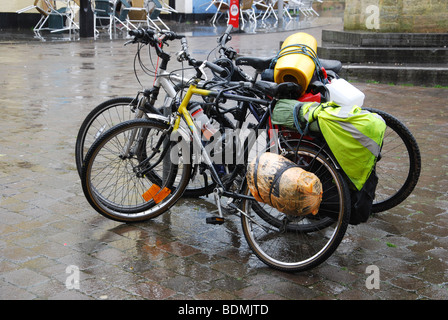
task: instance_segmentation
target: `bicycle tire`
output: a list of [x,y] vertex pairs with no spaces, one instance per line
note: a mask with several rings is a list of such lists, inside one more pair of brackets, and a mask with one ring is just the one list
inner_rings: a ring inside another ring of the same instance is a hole
[[[162,151],[170,152],[177,142],[171,140],[168,149],[160,151],[157,144],[163,145],[164,141],[168,141],[164,133],[169,127],[167,123],[151,119],[135,119],[118,124],[107,131],[97,139],[87,153],[81,176],[81,181],[84,194],[90,205],[103,216],[116,221],[125,222],[133,222],[144,221],[155,218],[170,208],[182,195],[190,179],[191,165],[188,161],[184,162],[179,158],[179,164],[172,161],[163,161],[166,154]],[[153,154],[155,158],[148,158],[147,165],[155,167],[139,177],[137,167],[143,163],[138,155],[126,157],[120,154],[129,136],[134,130],[148,133],[140,136],[146,140],[139,145],[144,147],[144,151]],[[145,199],[144,194],[150,190],[156,183],[158,189],[170,192],[158,201],[153,198]]]
[[376,188],[375,197],[372,207],[372,212],[376,213],[388,210],[403,202],[412,192],[417,184],[421,170],[421,157],[419,148],[416,140],[410,131],[403,123],[393,116],[384,111],[372,108],[363,108],[381,116],[385,121],[387,126],[383,142],[380,158],[376,165],[376,173],[378,177],[378,184]]
[[198,168],[192,169],[192,175],[196,171],[194,180],[191,180],[184,192],[183,197],[188,198],[197,198],[208,195],[212,193],[216,187],[216,183],[212,180],[210,172],[208,170],[201,173],[197,173]]
[[136,107],[136,103],[135,98],[127,97],[119,97],[117,98],[113,98],[103,102],[90,111],[81,125],[77,136],[75,148],[75,157],[78,174],[81,174],[82,167],[86,153],[96,139],[107,130],[115,125],[124,121],[133,119],[135,114],[132,109]]
[[[137,100],[131,97],[119,97],[107,100],[95,107],[86,117],[80,127],[77,137],[75,147],[75,158],[78,174],[81,175],[82,166],[84,162],[85,156],[88,150],[96,139],[103,133],[117,124],[129,120],[134,119],[135,115],[134,109],[136,108]],[[205,196],[213,192],[216,184],[211,179],[207,173],[197,174],[194,181],[188,185],[184,193],[183,197],[196,197]]]
[[[349,189],[347,183],[343,177],[328,159],[312,149],[304,147],[300,149],[302,154],[310,158],[317,159],[322,166],[320,170],[325,169],[332,180],[328,179],[322,180],[324,191],[324,203],[320,208],[317,218],[331,219],[331,226],[326,221],[326,227],[310,228],[306,230],[299,228],[288,228],[287,224],[300,222],[304,217],[291,217],[283,214],[283,225],[279,225],[260,216],[253,204],[257,201],[244,199],[242,203],[242,211],[246,213],[241,215],[242,229],[249,246],[256,256],[267,265],[275,269],[288,272],[301,272],[315,267],[327,260],[338,247],[344,236],[349,223],[351,206]],[[334,192],[328,193],[329,188],[337,190],[337,199],[331,203],[324,204],[332,196]],[[337,213],[325,212],[329,206],[338,206]],[[275,220],[279,220],[280,214]],[[266,204],[259,204],[266,207]]]

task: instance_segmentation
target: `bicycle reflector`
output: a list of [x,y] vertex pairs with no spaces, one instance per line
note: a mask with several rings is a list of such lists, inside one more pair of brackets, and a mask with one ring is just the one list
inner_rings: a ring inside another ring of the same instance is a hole
[[254,159],[249,165],[248,169],[247,178],[250,191],[257,201],[265,203],[270,205],[279,211],[288,215],[297,216],[302,216],[310,214],[317,215],[322,198],[322,185],[318,177],[313,173],[306,171],[299,167],[293,162],[284,157],[274,153],[267,152]]
[[156,204],[160,202],[166,198],[171,192],[168,188],[164,187],[166,188],[160,189],[159,185],[153,184],[146,192],[142,194],[143,199],[147,202],[153,199]]

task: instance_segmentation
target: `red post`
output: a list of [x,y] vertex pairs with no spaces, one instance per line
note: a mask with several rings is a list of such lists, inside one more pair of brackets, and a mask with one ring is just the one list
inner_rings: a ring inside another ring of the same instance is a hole
[[229,7],[229,24],[231,24],[234,28],[238,29],[239,27],[239,0],[230,0]]

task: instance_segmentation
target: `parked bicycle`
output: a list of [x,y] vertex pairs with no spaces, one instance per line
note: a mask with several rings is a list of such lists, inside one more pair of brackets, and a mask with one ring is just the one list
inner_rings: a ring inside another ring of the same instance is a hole
[[[183,79],[165,70],[170,57],[162,50],[164,42],[181,37],[171,32],[163,33],[147,32],[146,39],[140,39],[133,42],[148,44],[156,49],[157,56],[162,58],[162,62],[156,73],[157,77],[153,88],[140,93],[136,98],[126,97],[112,99],[101,104],[88,115],[80,128],[76,144],[76,157],[77,167],[80,173],[85,153],[91,143],[110,127],[127,119],[140,118],[149,113],[158,114],[161,112],[153,107],[157,99],[160,85],[168,95],[163,106],[170,105],[171,101],[175,98],[178,91],[185,83]],[[397,205],[406,199],[414,188],[418,180],[421,168],[420,153],[415,139],[405,125],[391,115],[383,111],[371,108],[363,108],[378,114],[386,121],[387,128],[381,154],[381,158],[376,167],[376,172],[379,178],[376,194],[372,209],[373,212],[385,211]],[[227,75],[229,80],[249,81],[253,84],[257,80],[257,76],[270,67],[272,58],[242,57],[235,59],[237,53],[225,46],[230,39],[231,26],[219,39],[219,58],[215,62],[229,71]],[[206,195],[213,191],[214,185],[209,173],[204,166],[197,164],[194,169],[193,179],[194,183],[189,185],[184,195],[188,196],[197,196]],[[321,59],[322,64],[328,72],[329,78],[337,78],[342,65],[336,61],[329,61]],[[251,66],[255,71],[255,76],[251,78],[238,67],[242,65]],[[225,116],[217,121],[224,121],[227,128],[231,128],[230,121]],[[140,54],[141,46],[139,46],[137,55],[140,66],[142,65]]]
[[[344,235],[350,217],[350,198],[347,183],[327,155],[311,148],[299,147],[293,155],[301,167],[318,175],[322,182],[323,190],[321,209],[314,217],[285,215],[264,203],[260,203],[249,193],[245,178],[247,163],[254,146],[260,146],[260,152],[284,150],[287,156],[293,150],[283,148],[290,142],[278,135],[279,143],[274,147],[262,137],[260,142],[256,135],[245,140],[241,154],[243,160],[226,166],[230,171],[223,176],[216,170],[213,156],[204,144],[193,117],[188,109],[193,94],[212,99],[206,104],[216,106],[223,100],[238,102],[236,113],[252,104],[265,107],[261,119],[253,128],[253,133],[268,129],[269,117],[280,92],[288,91],[283,84],[276,84],[255,86],[254,90],[275,98],[269,99],[235,93],[238,89],[251,91],[243,82],[239,87],[215,87],[211,89],[202,88],[198,86],[203,74],[203,67],[211,68],[215,73],[222,74],[224,69],[210,62],[198,62],[187,53],[186,41],[183,39],[183,57],[197,72],[176,112],[171,116],[164,118],[135,119],[118,124],[100,136],[93,144],[86,156],[81,176],[84,194],[93,208],[106,217],[120,221],[140,221],[154,218],[163,213],[176,203],[189,183],[192,170],[192,161],[195,157],[189,150],[198,150],[216,185],[214,193],[219,215],[208,220],[209,223],[222,224],[225,212],[240,215],[244,235],[255,254],[267,265],[285,271],[300,271],[314,267],[327,259],[337,248]],[[222,196],[232,199],[225,211],[220,200]],[[235,187],[234,180],[227,177],[242,178],[241,182]],[[181,121],[186,122],[186,131],[180,125]],[[164,161],[168,155],[171,161]]]
[[[189,55],[186,40],[182,39],[182,50],[178,57],[192,65],[198,74],[193,78],[180,106],[171,95],[168,104],[173,114],[162,116],[158,110],[150,110],[140,107],[142,118],[123,122],[99,133],[84,159],[84,165],[80,173],[84,192],[88,201],[100,214],[117,221],[143,221],[157,217],[176,203],[197,173],[211,178],[213,183],[200,193],[207,194],[213,190],[219,215],[206,219],[208,223],[223,224],[225,213],[236,214],[240,216],[244,233],[250,247],[263,262],[272,267],[286,271],[301,271],[314,267],[327,259],[338,246],[350,221],[351,204],[349,187],[343,172],[319,135],[308,139],[281,131],[273,138],[268,135],[261,139],[247,138],[238,144],[235,138],[229,139],[234,158],[242,160],[225,164],[224,170],[219,172],[210,144],[201,137],[191,114],[197,103],[190,103],[193,95],[203,96],[203,101],[198,105],[219,124],[218,132],[225,133],[226,129],[241,130],[250,113],[256,121],[246,126],[257,132],[269,130],[269,119],[276,102],[283,95],[294,94],[294,86],[289,84],[277,84],[250,78],[238,69],[239,65],[248,65],[254,68],[257,75],[269,67],[270,59],[246,57],[233,61],[226,56],[225,42],[229,39],[222,37],[221,56],[215,63],[197,61]],[[249,156],[255,145],[262,151],[278,152],[297,163],[302,168],[317,175],[323,186],[322,202],[316,215],[290,216],[279,211],[267,204],[257,201],[249,192],[245,177]],[[393,117],[379,110],[368,109],[383,116],[391,132],[405,148],[403,152],[411,164],[405,172],[405,182],[374,205],[374,211],[380,211],[387,207],[392,207],[407,197],[417,182],[420,166],[420,157],[417,144],[407,128]],[[146,41],[156,33],[141,30],[134,33],[136,41]],[[217,77],[211,81],[202,81],[205,67],[210,68]],[[237,107],[223,108],[223,103],[234,100]],[[220,200],[223,196],[231,199],[224,209]],[[227,146],[224,142],[221,146],[221,155],[225,153]],[[382,161],[389,156],[383,147]],[[199,155],[188,150],[200,150]],[[174,96],[183,90],[181,85]],[[238,82],[231,81],[236,74]],[[182,120],[186,123],[185,127],[180,126]],[[385,145],[391,145],[386,138]],[[271,139],[266,143],[266,137]]]
[[[140,90],[135,97],[119,97],[108,100],[100,104],[91,111],[86,117],[81,125],[77,136],[75,148],[75,157],[78,173],[80,174],[87,150],[98,137],[110,128],[117,124],[127,120],[145,118],[147,114],[158,115],[168,114],[170,111],[166,109],[170,106],[173,100],[179,98],[177,95],[180,89],[185,86],[188,79],[185,79],[181,76],[172,72],[167,71],[167,66],[171,58],[162,48],[170,41],[179,40],[182,36],[170,31],[156,31],[148,28],[145,32],[145,37],[140,37],[138,43],[136,57],[134,61],[134,72],[137,76],[136,64],[138,64],[145,73],[155,77],[153,85],[150,89]],[[189,185],[185,193],[186,196],[198,196],[210,193],[213,189],[209,184],[209,178],[205,175],[197,175],[192,184]],[[155,71],[151,71],[142,61],[141,52],[147,45],[149,48],[149,53]],[[158,60],[155,67],[151,55],[151,48],[154,49]],[[158,100],[161,93],[160,88],[165,95],[162,103],[156,106]],[[132,40],[126,43],[132,43],[135,41]]]

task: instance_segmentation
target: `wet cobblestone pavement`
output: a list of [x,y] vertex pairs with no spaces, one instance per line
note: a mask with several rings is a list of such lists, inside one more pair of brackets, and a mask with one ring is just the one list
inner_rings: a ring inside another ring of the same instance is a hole
[[[86,114],[96,105],[113,96],[134,96],[139,88],[132,71],[135,48],[123,45],[123,41],[83,40],[72,42],[24,42],[0,44],[0,120],[0,299],[167,299],[223,300],[352,299],[408,300],[423,299],[447,300],[448,296],[448,126],[447,89],[367,83],[355,83],[366,95],[365,105],[385,110],[402,120],[410,129],[418,141],[422,155],[422,173],[416,189],[404,203],[388,211],[377,214],[364,224],[350,227],[336,253],[320,266],[304,273],[288,274],[269,269],[251,253],[241,232],[239,219],[231,218],[222,226],[207,225],[204,220],[216,208],[210,198],[199,200],[183,199],[167,213],[149,222],[134,224],[122,224],[108,220],[95,212],[84,199],[74,160],[74,148],[77,131]],[[290,33],[235,35],[231,45],[242,54],[265,56],[276,53],[278,42]],[[189,43],[193,54],[206,55],[216,42],[215,37],[189,37]],[[366,267],[376,265],[380,272],[380,289],[368,289]],[[65,285],[76,267],[80,273],[79,287],[70,288]],[[175,52],[177,47],[173,44],[168,50]]]

